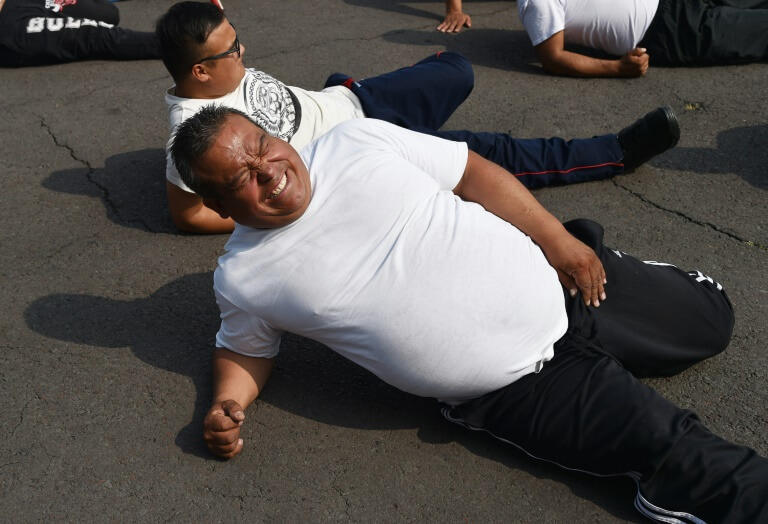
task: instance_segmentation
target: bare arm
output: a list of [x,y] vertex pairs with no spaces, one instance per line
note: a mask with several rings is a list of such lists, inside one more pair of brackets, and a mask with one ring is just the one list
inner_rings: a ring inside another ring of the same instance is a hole
[[534,48],[538,58],[544,68],[549,72],[560,75],[587,77],[636,77],[643,76],[648,69],[649,57],[644,48],[636,48],[619,59],[599,59],[568,51],[564,49],[564,38],[562,30]]
[[234,228],[234,221],[230,219],[223,219],[214,211],[205,206],[202,198],[195,194],[186,191],[167,181],[167,191],[168,205],[174,225],[180,230],[195,233],[215,234],[222,233],[231,233]]
[[213,403],[204,421],[204,439],[211,452],[224,458],[232,458],[242,450],[243,442],[239,437],[240,427],[245,419],[244,411],[258,396],[264,388],[273,366],[273,360],[269,359],[244,356],[218,347],[214,352],[213,367]]
[[459,32],[463,26],[471,27],[471,17],[468,15],[462,12],[462,0],[446,0],[446,14],[444,20],[436,29],[442,32]]
[[485,209],[510,223],[532,238],[541,248],[550,263],[556,270],[562,284],[574,295],[580,289],[585,303],[597,307],[604,298],[605,273],[601,262],[593,250],[568,233],[559,221],[543,207],[515,177],[499,166],[470,151],[468,161],[463,175],[453,192],[465,200],[481,204]]

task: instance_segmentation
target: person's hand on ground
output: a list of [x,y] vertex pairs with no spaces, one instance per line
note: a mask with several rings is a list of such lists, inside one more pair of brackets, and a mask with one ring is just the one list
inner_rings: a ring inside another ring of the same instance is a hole
[[226,400],[213,404],[206,416],[203,425],[204,432],[203,436],[210,451],[214,454],[223,458],[232,458],[242,450],[243,441],[239,436],[241,427],[245,418],[244,410],[235,400]]
[[471,27],[471,17],[463,12],[460,11],[456,12],[448,12],[445,17],[444,21],[437,27],[438,31],[451,33],[460,31],[463,26]]
[[620,62],[619,71],[621,76],[634,77],[639,77],[645,75],[649,66],[649,56],[647,53],[645,48],[635,48],[620,58]]

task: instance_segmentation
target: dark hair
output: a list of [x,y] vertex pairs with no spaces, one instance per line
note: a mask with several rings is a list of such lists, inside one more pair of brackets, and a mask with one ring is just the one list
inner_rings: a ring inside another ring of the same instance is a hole
[[225,19],[223,11],[211,2],[200,2],[186,1],[175,4],[163,15],[159,18],[156,24],[155,34],[159,41],[161,58],[165,66],[173,78],[178,82],[200,58],[201,47],[207,40],[212,31],[218,27]]
[[183,122],[177,129],[171,147],[171,156],[183,182],[198,195],[204,198],[217,198],[215,187],[196,177],[191,167],[192,163],[206,153],[220,133],[228,118],[232,115],[239,115],[251,121],[246,114],[234,108],[209,104],[200,109],[196,114]]

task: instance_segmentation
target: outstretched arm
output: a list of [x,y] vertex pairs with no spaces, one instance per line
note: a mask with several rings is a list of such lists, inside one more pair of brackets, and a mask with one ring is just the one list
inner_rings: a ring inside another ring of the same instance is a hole
[[234,228],[234,221],[230,219],[223,219],[214,211],[205,206],[202,198],[195,194],[186,191],[167,181],[167,191],[168,205],[174,225],[180,230],[195,233],[213,234],[224,233],[231,233]]
[[436,29],[442,32],[459,32],[463,26],[471,27],[471,17],[468,15],[462,12],[462,0],[446,0],[446,13],[444,21]]
[[218,347],[214,352],[213,367],[213,403],[204,421],[204,438],[210,451],[223,458],[232,458],[243,449],[243,441],[240,437],[240,429],[245,419],[244,409],[254,401],[263,389],[272,370],[273,360],[262,358],[244,356]]
[[526,234],[539,245],[550,263],[555,269],[561,282],[573,297],[580,289],[584,303],[598,307],[601,300],[605,300],[604,286],[606,282],[604,268],[593,250],[568,233],[556,217],[550,214],[518,180],[507,171],[473,152],[469,151],[468,161],[463,175],[453,192],[464,200],[475,202],[481,205],[488,211],[507,221]]
[[565,50],[563,31],[560,31],[534,48],[538,58],[544,68],[549,72],[560,75],[587,77],[637,77],[642,76],[647,72],[649,61],[649,56],[643,48],[636,48],[629,52],[619,59],[599,59]]

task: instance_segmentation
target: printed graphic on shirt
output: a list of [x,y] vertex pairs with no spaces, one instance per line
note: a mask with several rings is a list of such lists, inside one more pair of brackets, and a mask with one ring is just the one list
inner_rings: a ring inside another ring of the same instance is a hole
[[111,28],[115,25],[99,21],[88,19],[75,19],[70,17],[62,18],[52,18],[37,17],[29,19],[26,28],[27,34],[40,33],[46,30],[52,32],[60,31],[63,29],[78,29],[86,26]]
[[45,8],[53,11],[58,13],[62,11],[65,7],[69,5],[73,5],[77,3],[77,0],[46,0],[45,4]]
[[244,92],[246,112],[253,120],[269,134],[284,140],[289,141],[295,132],[295,123],[296,113],[292,99],[285,85],[264,72],[248,69],[244,86]]

